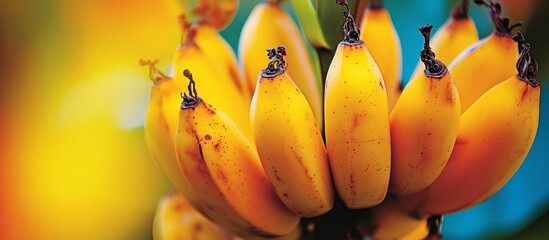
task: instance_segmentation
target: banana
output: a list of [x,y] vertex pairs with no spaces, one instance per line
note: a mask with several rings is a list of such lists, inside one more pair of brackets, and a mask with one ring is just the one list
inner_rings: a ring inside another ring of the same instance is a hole
[[334,201],[334,195],[326,151],[320,130],[310,106],[302,92],[294,82],[286,70],[284,57],[287,53],[283,45],[268,51],[271,61],[261,73],[252,99],[251,110],[251,121],[258,152],[265,171],[275,187],[278,195],[289,209],[304,217],[315,217],[323,214],[332,209]]
[[460,107],[459,94],[445,65],[435,57],[434,53],[429,46],[429,37],[433,26],[429,24],[419,28],[425,39],[424,48],[421,52],[421,59],[425,66],[424,73],[411,80],[404,89],[402,95],[390,115],[392,160],[391,165],[391,177],[389,187],[390,192],[397,195],[405,195],[415,193],[429,186],[439,175],[448,161],[456,139],[461,112]]
[[189,70],[185,70],[184,74],[190,81],[188,88],[189,95],[184,94],[179,115],[179,123],[175,139],[176,153],[182,172],[197,195],[201,197],[203,202],[215,215],[210,218],[228,231],[235,231],[230,228],[235,226],[242,232],[233,232],[241,237],[243,232],[251,235],[268,236],[276,236],[288,234],[297,227],[300,218],[283,204],[277,196],[262,167],[256,150],[228,116],[208,103],[198,96],[192,75]]
[[486,3],[482,0],[475,0],[475,2],[488,6],[491,18],[496,28],[492,34],[470,46],[461,53],[452,61],[448,67],[459,91],[462,106],[461,109],[463,114],[480,96],[492,87],[515,74],[513,67],[518,59],[517,45],[512,38],[512,29],[521,24],[509,25],[509,19],[502,17],[500,3]]
[[287,70],[297,85],[306,97],[312,109],[319,127],[323,126],[322,102],[323,90],[320,81],[316,76],[311,57],[310,57],[304,40],[297,26],[290,16],[277,4],[268,2],[270,3],[261,3],[256,5],[244,23],[240,37],[238,54],[240,62],[252,92],[254,91],[258,76],[269,61],[260,54],[257,54],[275,46],[283,45],[292,54],[288,56],[287,61],[289,66]]
[[539,116],[540,86],[534,77],[537,72],[537,62],[530,57],[530,45],[525,42],[521,34],[517,34],[515,39],[520,45],[520,56],[516,66],[518,73],[492,88],[479,98],[467,111],[462,114],[455,147],[446,167],[432,185],[425,190],[424,199],[417,207],[417,211],[421,214],[444,214],[459,211],[473,206],[485,200],[499,190],[513,175],[521,165],[533,143],[537,131]]
[[[437,53],[437,59],[446,65],[448,65],[465,49],[479,40],[476,26],[472,18],[468,14],[469,0],[463,0],[461,4],[456,6],[451,15],[446,21],[435,33],[432,38],[430,45],[432,50]],[[424,68],[423,63],[419,60],[410,79],[413,79],[422,73]]]
[[[214,218],[216,213],[203,204],[201,197],[196,194],[181,171],[179,165],[175,150],[175,135],[178,127],[179,113],[179,106],[181,102],[180,93],[184,86],[183,82],[168,76],[155,67],[156,62],[142,60],[140,64],[149,66],[149,77],[153,82],[149,104],[146,115],[144,131],[148,146],[153,156],[159,164],[172,184],[176,191],[183,195],[192,206],[201,212],[210,219]],[[243,233],[235,227],[228,223],[223,225],[234,232]]]
[[398,239],[401,240],[414,240],[423,239],[434,240],[436,239],[427,238],[429,235],[429,231],[427,223],[427,220],[423,220],[420,224],[419,226],[418,226],[410,232],[403,236]]
[[339,43],[329,68],[326,78],[325,101],[325,133],[328,155],[334,183],[337,192],[347,207],[353,209],[371,207],[381,203],[387,192],[390,174],[391,156],[389,117],[387,94],[381,73],[363,41],[359,38],[360,32],[350,14],[347,5],[347,10],[343,12],[346,19],[344,26],[345,37],[343,41]]
[[234,238],[221,228],[207,219],[191,206],[183,196],[178,194],[171,194],[161,199],[155,213],[153,224],[153,236],[155,240],[179,240],[183,239],[206,240],[213,240],[232,239]]
[[251,99],[252,92],[250,92],[248,84],[241,72],[238,66],[238,61],[235,53],[226,40],[219,34],[218,30],[211,26],[206,24],[195,24],[190,30],[194,36],[194,41],[198,46],[211,60],[211,61],[216,63],[220,69],[228,74],[240,94],[248,101]]
[[389,105],[389,109],[392,109],[400,95],[401,91],[402,65],[402,57],[400,39],[391,19],[389,12],[383,6],[383,0],[376,0],[369,8],[364,9],[363,17],[360,28],[361,34],[360,38],[363,40],[370,53],[381,71],[386,86]]
[[181,101],[179,94],[184,85],[182,82],[168,76],[155,67],[156,62],[141,60],[139,64],[149,67],[149,78],[153,83],[150,92],[150,97],[146,112],[144,129],[144,133],[147,140],[147,144],[153,156],[170,181],[174,188],[180,193],[185,196],[190,203],[195,207],[200,208],[200,201],[190,186],[180,170],[174,149],[175,149],[174,139],[177,128],[179,111],[177,107]]
[[[371,208],[360,211],[365,211],[360,215],[364,216],[359,220],[357,227],[361,234],[370,238],[371,239],[402,239],[409,238],[414,234],[419,234],[424,233],[423,237],[428,234],[422,228],[426,227],[426,217],[416,217],[404,208],[403,203],[405,203],[394,196],[388,196],[382,204]],[[416,239],[421,239],[421,237],[417,237]]]
[[219,30],[224,29],[231,22],[235,15],[239,4],[239,0],[199,0],[197,6],[194,7],[193,11],[197,14],[198,18],[198,22],[204,24],[209,25]]
[[[213,30],[203,26],[191,27],[187,32],[185,42],[175,51],[171,75],[183,83],[185,80],[181,74],[184,69],[188,69],[205,79],[201,84],[202,88],[201,95],[214,105],[227,114],[238,126],[238,127],[253,144],[253,137],[251,129],[249,114],[249,108],[251,99],[249,94],[246,94],[238,89],[238,81],[232,77],[236,76],[227,70],[232,68],[227,64],[220,64],[227,55],[223,53],[224,45],[222,41],[217,41],[213,40],[200,42],[209,36],[211,37]],[[219,55],[214,51],[219,49]],[[217,43],[218,45],[212,46]]]

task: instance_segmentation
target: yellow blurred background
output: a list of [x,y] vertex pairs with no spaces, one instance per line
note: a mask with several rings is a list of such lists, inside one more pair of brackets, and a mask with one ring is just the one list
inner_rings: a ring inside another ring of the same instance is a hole
[[166,180],[150,157],[143,138],[142,124],[150,83],[147,78],[147,69],[138,65],[139,58],[158,59],[166,70],[180,38],[177,16],[177,5],[168,1],[125,0],[71,1],[2,1],[0,5],[2,34],[1,49],[1,108],[0,141],[1,216],[0,239],[129,239],[150,238],[153,212],[160,197],[169,190]]

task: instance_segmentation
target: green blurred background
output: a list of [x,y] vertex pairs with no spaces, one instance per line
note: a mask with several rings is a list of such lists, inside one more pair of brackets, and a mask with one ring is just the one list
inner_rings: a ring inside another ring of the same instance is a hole
[[[171,189],[161,172],[149,155],[143,139],[143,118],[150,85],[146,69],[138,65],[139,58],[158,59],[162,69],[169,70],[173,53],[181,36],[177,20],[177,0],[146,1],[142,0],[101,0],[79,1],[57,0],[12,1],[2,0],[0,4],[0,214],[0,239],[151,239],[152,217],[158,200]],[[546,30],[548,4],[541,0],[502,0],[504,12],[514,22],[520,20],[525,24],[520,29],[532,44],[534,57],[540,61],[540,74],[537,79],[542,81],[541,119],[537,137],[530,153],[523,165],[507,185],[491,199],[472,209],[446,216],[442,234],[449,239],[535,239],[548,238],[549,177],[546,145],[549,140],[549,102],[544,85],[549,77],[549,49],[545,47],[549,39]],[[406,82],[417,61],[423,41],[416,28],[429,22],[437,28],[446,20],[451,8],[459,1],[400,0],[385,2],[403,44],[403,78]],[[236,51],[241,27],[257,0],[243,0],[234,21],[221,33]],[[471,14],[478,26],[480,37],[486,37],[493,28],[485,9],[471,4]],[[283,3],[284,8],[294,16],[290,3]]]

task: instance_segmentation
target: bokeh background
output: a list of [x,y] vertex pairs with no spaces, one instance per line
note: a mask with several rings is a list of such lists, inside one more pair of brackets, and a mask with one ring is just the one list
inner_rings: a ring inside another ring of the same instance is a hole
[[[150,85],[147,69],[138,65],[139,58],[158,59],[162,69],[169,70],[172,56],[181,36],[177,20],[178,0],[96,0],[80,1],[58,0],[0,0],[0,239],[118,239],[152,239],[151,226],[153,214],[159,199],[171,189],[157,165],[150,157],[143,138],[143,118]],[[514,22],[521,20],[524,25],[520,29],[532,44],[534,57],[541,62],[538,80],[542,81],[542,94],[540,124],[534,145],[525,162],[506,186],[492,198],[472,209],[445,216],[442,234],[449,239],[536,239],[549,237],[549,186],[549,164],[547,147],[549,143],[549,97],[545,86],[548,82],[549,57],[547,25],[548,4],[541,0],[502,0],[504,12]],[[403,77],[406,82],[417,61],[423,41],[416,28],[429,22],[437,28],[442,24],[457,1],[405,0],[394,1],[388,0],[384,4],[390,12],[403,44]],[[251,9],[260,0],[243,0],[234,21],[221,33],[236,51],[241,27]],[[493,28],[486,10],[471,3],[471,14],[475,20],[481,37],[487,36]],[[283,3],[284,8],[293,14],[290,3]]]

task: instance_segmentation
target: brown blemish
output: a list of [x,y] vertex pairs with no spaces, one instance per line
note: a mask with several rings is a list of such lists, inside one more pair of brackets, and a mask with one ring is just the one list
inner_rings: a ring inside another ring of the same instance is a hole
[[273,166],[272,171],[272,172],[276,181],[278,182],[282,182],[280,176],[279,176],[277,171]]
[[201,231],[205,228],[203,226],[200,222],[196,222],[194,225],[194,230],[192,235],[192,239],[195,240],[199,240],[200,238]]
[[448,82],[447,87],[446,85],[444,96],[445,94],[445,102],[451,105],[455,104],[454,103],[454,98],[452,90],[452,83],[450,82]]
[[195,135],[197,142],[199,150],[199,153],[202,160],[204,160],[204,154],[203,156],[202,146],[199,140],[198,135],[195,134]]
[[352,128],[354,128],[358,127],[358,126],[360,123],[360,115],[358,114],[354,114],[353,119],[353,123]]
[[224,184],[228,186],[228,179],[225,173],[222,168],[218,168],[217,173],[217,177],[222,180]]
[[205,136],[205,140],[211,140],[211,135],[207,134]]
[[354,186],[355,182],[354,178],[354,174],[351,174],[349,177],[349,194],[351,195],[351,199],[349,199],[350,203],[354,204],[356,195],[356,190]]
[[[206,113],[208,113],[210,115],[214,115],[215,113],[214,109],[213,111],[214,107],[212,105],[208,104],[208,106],[204,109],[206,109]],[[202,100],[201,103],[203,102]]]
[[186,203],[182,202],[178,202],[177,204],[173,206],[173,210],[179,212],[185,209],[186,207]]
[[221,139],[217,141],[213,146],[215,150],[215,151],[219,152],[220,150],[221,143]]
[[525,83],[526,86],[523,88],[520,100],[522,102],[526,96],[528,92],[529,89],[528,84],[529,83]]

